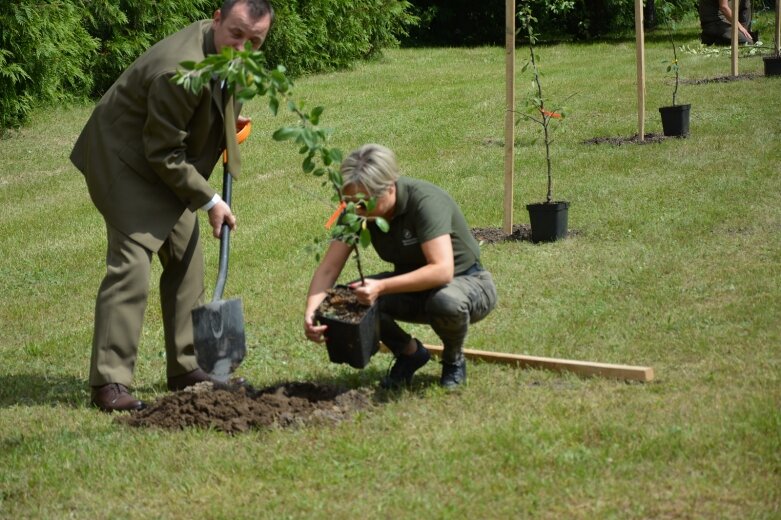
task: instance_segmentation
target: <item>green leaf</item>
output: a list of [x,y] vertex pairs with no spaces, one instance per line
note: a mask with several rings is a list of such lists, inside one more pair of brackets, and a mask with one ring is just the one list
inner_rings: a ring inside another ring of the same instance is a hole
[[355,209],[354,203],[348,203],[346,210],[342,219],[345,225],[349,225],[354,223],[360,219],[360,217],[354,213]]
[[305,173],[311,173],[315,168],[315,164],[312,159],[312,155],[308,155],[304,160],[302,164],[303,169]]
[[274,132],[272,136],[273,140],[278,141],[283,141],[293,139],[298,137],[301,133],[302,129],[298,127],[283,127],[278,129]]
[[320,106],[313,108],[309,116],[310,121],[314,125],[318,125],[320,117],[324,110],[324,107]]
[[388,232],[390,228],[389,224],[384,218],[380,217],[375,217],[375,223],[380,230],[386,233]]
[[279,105],[279,101],[276,97],[272,96],[269,99],[269,108],[275,117],[278,113]]
[[365,248],[369,246],[371,243],[371,235],[368,229],[369,228],[364,228],[361,230],[360,237],[360,243],[361,247]]
[[336,148],[331,148],[328,153],[329,153],[332,162],[338,164],[342,163],[343,156],[342,152],[340,149]]

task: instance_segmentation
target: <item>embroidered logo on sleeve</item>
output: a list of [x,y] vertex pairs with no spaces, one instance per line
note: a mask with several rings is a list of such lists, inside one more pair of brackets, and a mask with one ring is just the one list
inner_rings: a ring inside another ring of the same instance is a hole
[[419,243],[417,238],[409,229],[404,229],[402,235],[402,246],[408,246],[413,245]]

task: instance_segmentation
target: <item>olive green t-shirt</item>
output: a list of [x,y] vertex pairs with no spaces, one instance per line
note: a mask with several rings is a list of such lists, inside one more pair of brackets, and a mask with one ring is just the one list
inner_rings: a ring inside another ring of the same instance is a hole
[[421,244],[443,235],[450,235],[453,249],[456,274],[464,272],[477,262],[480,257],[479,245],[472,235],[462,212],[450,195],[440,188],[426,181],[401,176],[396,183],[396,202],[394,215],[389,224],[391,229],[386,233],[377,228],[372,222],[369,226],[373,246],[382,260],[393,263],[395,272],[406,273],[424,266],[427,262],[421,248]]

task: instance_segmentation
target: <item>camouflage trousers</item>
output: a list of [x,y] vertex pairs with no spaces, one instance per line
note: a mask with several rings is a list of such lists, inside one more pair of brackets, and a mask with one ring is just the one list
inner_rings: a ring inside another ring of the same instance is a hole
[[[488,315],[497,303],[497,292],[492,276],[488,271],[481,270],[470,274],[457,276],[448,284],[438,288],[417,292],[382,295],[378,300],[380,319],[380,336],[383,343],[397,355],[409,342],[412,336],[398,325],[397,321],[430,325],[442,342],[443,346],[442,361],[448,363],[459,363],[464,359],[463,346],[470,324],[479,321]],[[381,273],[371,278],[387,278],[397,273]]]

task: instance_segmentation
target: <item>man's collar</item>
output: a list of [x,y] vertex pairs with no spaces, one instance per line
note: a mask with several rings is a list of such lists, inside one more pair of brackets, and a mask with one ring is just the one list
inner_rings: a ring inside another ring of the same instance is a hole
[[204,55],[207,56],[218,53],[214,41],[214,32],[211,19],[209,21],[210,23],[207,30],[204,35],[204,42],[203,47]]

